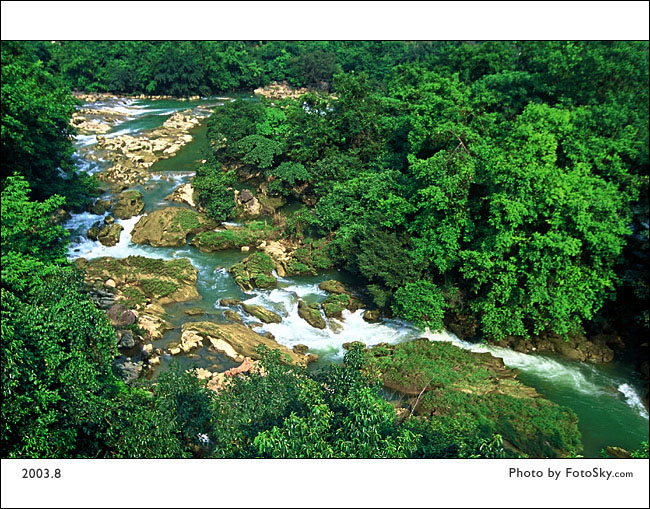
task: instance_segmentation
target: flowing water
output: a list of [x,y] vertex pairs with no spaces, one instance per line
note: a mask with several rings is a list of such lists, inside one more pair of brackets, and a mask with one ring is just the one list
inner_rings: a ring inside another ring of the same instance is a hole
[[[69,258],[109,256],[120,258],[136,255],[167,259],[187,257],[198,270],[198,289],[202,300],[166,306],[171,321],[176,327],[153,345],[157,347],[179,340],[181,324],[187,321],[210,320],[225,322],[219,300],[223,298],[235,298],[269,308],[283,316],[282,324],[265,324],[260,330],[271,332],[278,342],[289,347],[303,343],[321,357],[312,370],[329,362],[341,361],[344,353],[342,343],[359,340],[370,346],[381,342],[396,343],[424,336],[433,341],[446,341],[468,350],[491,353],[503,359],[506,365],[520,370],[519,380],[534,387],[548,399],[572,408],[578,416],[586,457],[597,457],[601,448],[610,445],[636,449],[643,440],[648,440],[648,414],[641,401],[642,383],[631,365],[618,361],[602,366],[572,361],[553,356],[524,354],[500,347],[465,342],[446,332],[436,333],[421,330],[406,322],[395,320],[385,320],[371,325],[362,319],[363,309],[353,313],[344,311],[342,320],[329,319],[325,330],[314,329],[298,316],[297,305],[299,297],[309,303],[322,301],[327,294],[318,288],[319,281],[335,279],[354,284],[343,272],[327,271],[314,277],[294,277],[278,278],[278,288],[244,293],[234,282],[226,269],[247,255],[238,251],[223,251],[215,253],[202,253],[191,245],[175,248],[156,248],[130,243],[132,228],[141,216],[116,221],[124,227],[119,243],[111,248],[86,238],[86,230],[103,217],[86,212],[74,215],[65,226],[72,232]],[[174,157],[155,163],[150,169],[155,175],[144,187],[135,187],[144,194],[145,214],[162,206],[183,206],[162,200],[176,187],[188,181],[207,150],[205,121],[192,131],[194,140],[182,148]],[[126,120],[112,129],[107,135],[132,134],[158,127],[175,111],[218,107],[228,98],[197,101],[154,100],[122,100],[91,104],[95,108],[110,108],[129,115]],[[204,348],[178,359],[182,367],[198,366],[216,370],[224,370],[234,366],[232,361]],[[106,162],[88,160],[78,155],[79,169],[91,173],[105,169]],[[91,150],[97,139],[91,134],[77,138],[77,149]],[[168,368],[170,357],[163,357],[159,372]],[[204,314],[190,316],[185,311],[198,307]],[[242,313],[244,323],[257,320]]]

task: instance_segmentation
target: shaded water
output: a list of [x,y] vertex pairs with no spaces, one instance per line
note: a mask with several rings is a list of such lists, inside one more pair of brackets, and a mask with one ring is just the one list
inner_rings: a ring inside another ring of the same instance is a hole
[[[392,319],[371,325],[363,320],[363,309],[353,313],[344,311],[342,320],[329,319],[325,330],[314,329],[296,314],[298,298],[311,302],[321,302],[327,295],[318,288],[318,283],[328,279],[346,280],[345,274],[337,271],[327,271],[315,277],[295,277],[279,278],[277,288],[269,291],[260,289],[246,294],[236,285],[226,269],[247,255],[238,251],[223,251],[215,253],[202,253],[190,245],[177,248],[156,248],[130,243],[131,230],[141,216],[117,221],[125,227],[117,246],[106,247],[85,237],[87,229],[104,216],[83,213],[74,215],[65,226],[72,231],[69,253],[70,258],[109,256],[119,258],[136,255],[167,259],[187,257],[198,270],[198,290],[202,300],[166,306],[170,319],[176,328],[166,333],[154,346],[164,346],[180,339],[180,327],[184,322],[202,320],[225,321],[219,299],[233,298],[267,307],[283,316],[281,324],[267,324],[255,330],[272,332],[278,342],[289,347],[302,343],[320,356],[319,366],[342,360],[344,352],[342,343],[357,340],[372,345],[382,342],[395,343],[425,336],[434,341],[449,341],[462,348],[481,352],[488,351],[504,360],[507,366],[520,369],[519,379],[537,390],[549,399],[573,409],[579,417],[579,427],[583,436],[584,456],[598,457],[599,450],[608,445],[637,448],[642,440],[648,440],[648,414],[640,400],[642,385],[631,366],[619,360],[601,367],[550,356],[524,354],[498,347],[465,342],[448,333],[432,333],[420,330],[407,322]],[[150,170],[164,175],[155,175],[144,187],[136,187],[144,194],[145,214],[164,206],[183,206],[163,199],[176,187],[189,181],[207,145],[205,136],[206,128],[204,122],[192,131],[195,140],[182,148],[174,157],[155,163]],[[126,108],[131,118],[114,128],[111,134],[139,132],[159,126],[175,111],[217,104],[224,101],[210,100],[188,102],[166,101],[130,101],[116,106],[107,101],[105,107]],[[176,358],[182,367],[203,367],[213,370],[224,370],[234,366],[233,362],[204,348],[185,356]],[[80,160],[78,165],[85,171],[98,171],[103,163]],[[93,146],[93,136],[79,136],[78,146]],[[205,314],[190,316],[184,311],[199,307]],[[162,357],[159,372],[167,369],[171,358]],[[257,320],[243,313],[241,318],[247,323]]]

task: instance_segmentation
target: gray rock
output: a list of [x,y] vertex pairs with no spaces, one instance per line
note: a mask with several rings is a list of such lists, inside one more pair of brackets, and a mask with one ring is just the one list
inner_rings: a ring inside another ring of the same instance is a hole
[[111,202],[103,199],[98,199],[89,209],[90,212],[97,215],[101,215],[105,213],[111,206]]
[[124,358],[121,358],[114,361],[113,366],[117,376],[122,379],[126,383],[130,383],[138,379],[141,375],[143,371],[143,365],[142,361],[136,362],[131,361]]
[[124,330],[122,331],[118,331],[122,334],[118,343],[118,348],[123,349],[129,349],[135,347],[135,340],[132,332],[128,330]]
[[253,199],[254,197],[249,189],[245,189],[240,193],[240,198],[242,203],[245,203]]
[[130,325],[137,321],[137,316],[132,310],[126,309],[120,304],[116,303],[110,307],[107,312],[108,317],[114,327],[122,327]]

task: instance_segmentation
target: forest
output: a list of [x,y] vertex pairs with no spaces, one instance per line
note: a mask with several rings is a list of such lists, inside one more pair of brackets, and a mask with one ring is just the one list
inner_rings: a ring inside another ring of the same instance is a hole
[[[337,268],[356,280],[366,307],[388,320],[401,320],[432,331],[449,330],[461,339],[528,351],[554,344],[555,351],[589,357],[642,352],[635,369],[647,388],[648,289],[649,49],[648,41],[487,41],[483,42],[247,41],[2,42],[2,457],[141,458],[186,457],[433,458],[580,457],[582,444],[574,411],[543,398],[525,399],[521,387],[493,381],[514,376],[505,367],[447,345],[418,340],[394,345],[348,345],[343,361],[316,370],[287,363],[277,350],[258,348],[259,366],[217,392],[176,364],[154,380],[125,381],[113,367],[119,340],[106,312],[96,305],[81,266],[69,258],[70,235],[60,217],[90,210],[106,190],[105,181],[78,170],[74,143],[77,132],[71,121],[84,93],[180,98],[237,96],[214,109],[206,121],[208,153],[196,166],[192,182],[199,211],[215,224],[242,219],[241,204],[231,190],[249,186],[258,201],[272,209],[261,228],[234,232],[298,246],[286,267],[288,276],[309,276]],[[230,268],[236,282],[260,288],[275,284],[262,252]],[[190,242],[203,251],[245,246],[252,243],[203,230]],[[280,82],[301,92],[299,97],[249,99],[241,95]],[[321,307],[328,319],[352,305],[356,297],[336,291]],[[411,398],[407,412],[397,413],[385,393],[387,386]],[[648,457],[647,435],[628,455]]]

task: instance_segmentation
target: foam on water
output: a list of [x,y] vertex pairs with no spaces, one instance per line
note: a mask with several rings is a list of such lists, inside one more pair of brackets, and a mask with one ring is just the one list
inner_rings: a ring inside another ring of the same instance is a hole
[[616,396],[613,392],[606,389],[610,387],[617,387],[620,392],[624,394],[627,404],[632,407],[641,409],[640,414],[647,419],[648,415],[638,393],[633,387],[617,378],[608,376],[591,365],[585,363],[566,361],[562,362],[543,355],[519,353],[513,350],[481,343],[472,343],[461,340],[447,331],[432,333],[428,328],[423,335],[432,341],[440,341],[449,342],[461,348],[475,352],[489,352],[494,356],[502,359],[507,367],[520,369],[524,373],[531,374],[590,396]]
[[108,133],[104,136],[107,138],[113,138],[124,135],[128,135],[136,133],[136,132],[141,129],[133,128],[125,128],[109,133]]
[[[396,343],[419,336],[418,330],[411,327],[398,327],[390,323],[369,323],[362,319],[365,310],[358,310],[354,313],[344,310],[341,319],[326,319],[326,329],[314,328],[298,315],[298,299],[309,294],[324,296],[323,292],[315,285],[305,285],[295,284],[288,287],[275,289],[271,291],[256,291],[246,303],[260,305],[281,315],[283,319],[279,324],[266,324],[261,328],[262,332],[271,332],[279,343],[290,348],[298,344],[305,344],[313,351],[320,354],[324,353],[335,359],[342,359],[344,352],[342,345],[347,342],[361,341],[370,346],[383,342]],[[245,323],[258,321],[253,317],[244,317]]]
[[638,410],[640,415],[646,419],[648,419],[649,415],[639,395],[632,386],[626,383],[623,383],[616,388],[625,398],[627,403],[632,407]]
[[95,134],[86,135],[80,134],[75,137],[75,142],[78,147],[84,147],[98,143],[97,142],[97,138]]
[[282,287],[284,291],[289,292],[296,294],[299,298],[303,298],[307,296],[313,296],[326,297],[328,293],[320,289],[317,283],[311,284],[298,284],[294,283],[289,280],[282,278],[277,277],[279,284],[288,284]]
[[[86,231],[97,221],[103,222],[104,215],[100,216],[86,212],[74,215],[65,225],[66,228],[74,231],[68,251],[68,256],[72,258],[83,257],[89,259],[106,256],[117,258],[123,258],[132,255],[150,256],[150,253],[138,246],[131,243],[131,236],[133,228],[142,215],[135,216],[124,220],[118,219],[114,222],[123,226],[118,243],[114,246],[105,246],[98,241],[91,240],[86,237]],[[159,257],[166,258],[164,255]]]

